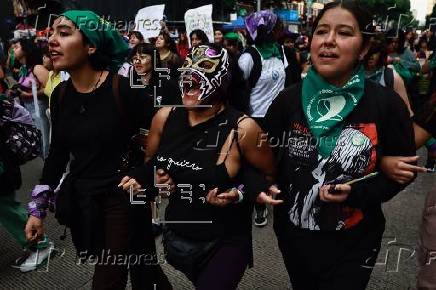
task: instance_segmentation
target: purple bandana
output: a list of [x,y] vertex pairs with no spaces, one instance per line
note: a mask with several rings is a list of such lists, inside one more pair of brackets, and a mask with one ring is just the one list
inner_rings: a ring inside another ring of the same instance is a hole
[[271,33],[277,21],[277,15],[272,12],[269,10],[261,10],[263,11],[256,12],[251,14],[245,18],[245,24],[246,28],[250,35],[253,40],[255,40],[257,36],[257,29],[260,25],[264,25],[266,28],[268,33]]

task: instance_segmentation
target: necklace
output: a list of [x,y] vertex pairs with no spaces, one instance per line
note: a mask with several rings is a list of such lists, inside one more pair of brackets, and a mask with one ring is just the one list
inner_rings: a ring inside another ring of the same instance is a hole
[[[101,71],[99,77],[97,81],[93,87],[93,89],[89,92],[88,93],[88,94],[94,92],[97,88],[101,80],[101,78],[103,74],[104,71]],[[79,112],[80,114],[84,114],[86,112],[85,103],[82,103],[80,107]]]
[[98,79],[93,88],[91,92],[95,91],[97,88],[100,82],[101,78],[103,74],[103,71],[101,71],[101,72]]

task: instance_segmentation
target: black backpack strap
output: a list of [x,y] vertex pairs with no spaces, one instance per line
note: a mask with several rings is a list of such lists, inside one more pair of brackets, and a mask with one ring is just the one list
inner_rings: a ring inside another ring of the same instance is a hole
[[120,75],[119,75],[115,73],[113,74],[112,83],[112,91],[115,102],[121,117],[122,121],[124,125],[127,128],[131,121],[126,113],[126,110],[120,94]]
[[255,86],[261,75],[262,67],[262,61],[260,53],[259,53],[255,47],[247,47],[245,51],[245,53],[247,53],[251,55],[254,64],[249,76],[248,81],[249,86],[250,90],[255,87]]
[[392,68],[390,68],[386,67],[384,71],[384,79],[386,87],[392,89],[394,88],[394,72]]
[[225,157],[223,161],[224,162],[226,161],[234,142],[236,143],[237,149],[241,157],[242,157],[242,151],[240,147],[239,140],[239,136],[238,127],[241,122],[245,119],[249,118],[248,116],[244,115],[240,116],[242,115],[240,115],[238,114],[233,116],[233,118],[237,119],[232,121],[233,125],[230,125],[234,128],[232,128],[233,134],[230,146],[226,153]]

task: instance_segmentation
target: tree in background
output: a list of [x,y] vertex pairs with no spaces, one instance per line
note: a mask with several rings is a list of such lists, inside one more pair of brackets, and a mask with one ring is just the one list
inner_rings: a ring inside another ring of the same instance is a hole
[[432,18],[436,18],[436,4],[433,6],[432,13],[426,16],[426,27],[427,27],[432,23],[434,25],[436,25],[436,19],[432,20],[430,19]]

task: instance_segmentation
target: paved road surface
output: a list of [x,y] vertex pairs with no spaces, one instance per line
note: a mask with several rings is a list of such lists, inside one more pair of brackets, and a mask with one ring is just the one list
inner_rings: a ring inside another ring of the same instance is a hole
[[[421,211],[426,193],[436,186],[436,174],[426,174],[421,176],[411,185],[391,201],[383,206],[387,220],[386,230],[382,249],[378,259],[378,264],[375,268],[368,289],[379,290],[383,289],[404,290],[414,285],[416,265],[416,257],[413,253],[413,249],[416,243]],[[50,261],[48,268],[44,268],[39,271],[23,274],[9,266],[20,254],[21,250],[5,230],[0,227],[0,289],[90,289],[92,272],[90,266],[76,265],[74,259],[75,253],[72,247],[70,236],[64,241],[58,240],[64,229],[56,223],[52,217],[48,217],[47,229],[50,238],[54,240],[57,248],[66,251],[62,257],[56,257]],[[283,290],[290,289],[286,272],[280,254],[276,245],[276,239],[270,223],[266,228],[253,228],[254,242],[255,267],[247,271],[240,285],[239,290]],[[42,163],[39,159],[27,164],[23,168],[24,185],[18,193],[19,200],[25,201],[30,190],[37,181],[40,175]],[[164,269],[177,290],[193,289],[183,275],[174,271],[169,265],[163,265]],[[424,157],[424,150],[420,153]]]

